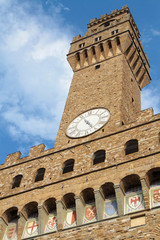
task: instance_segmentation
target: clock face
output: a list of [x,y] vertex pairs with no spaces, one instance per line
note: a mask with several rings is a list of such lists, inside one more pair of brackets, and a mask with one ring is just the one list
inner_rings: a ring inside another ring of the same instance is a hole
[[67,136],[71,137],[72,138],[78,138],[86,136],[91,134],[98,130],[105,125],[108,121],[110,117],[110,114],[108,110],[104,108],[94,108],[96,109],[91,109],[83,113],[73,120],[68,127],[66,132]]

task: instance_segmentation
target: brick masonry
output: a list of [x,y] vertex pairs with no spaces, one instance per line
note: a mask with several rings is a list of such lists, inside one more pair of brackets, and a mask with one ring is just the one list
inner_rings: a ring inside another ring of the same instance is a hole
[[[45,145],[43,144],[31,148],[29,156],[22,158],[20,151],[9,155],[4,164],[0,166],[0,240],[4,236],[8,225],[12,219],[10,213],[13,209],[18,209],[18,239],[23,239],[23,232],[30,213],[37,208],[38,214],[38,235],[29,237],[24,239],[75,239],[79,240],[108,239],[159,239],[160,231],[160,208],[151,206],[151,181],[155,174],[159,174],[155,181],[160,180],[160,141],[159,137],[160,127],[160,114],[154,115],[152,109],[141,111],[140,90],[150,82],[148,59],[139,40],[140,34],[127,5],[120,10],[112,11],[110,15],[105,14],[98,19],[92,19],[88,25],[88,32],[83,36],[74,37],[68,56],[68,60],[74,72],[74,77],[70,88],[54,149],[45,150]],[[66,129],[70,122],[80,114],[95,107],[105,107],[110,111],[111,116],[108,122],[102,129],[84,138],[70,139],[66,134]],[[126,189],[136,178],[139,183],[144,200],[145,208],[129,213],[125,213],[127,191]],[[118,215],[111,218],[104,219],[103,210],[106,197],[103,185],[107,183],[112,183],[116,198]],[[87,197],[93,193],[98,216],[96,222],[83,223],[84,210],[88,203],[85,199],[84,190],[89,188]],[[67,202],[72,200],[71,194],[74,195],[77,218],[77,226],[63,229],[63,225],[67,210]],[[53,197],[56,201],[57,231],[46,233],[44,230],[51,206],[46,204],[46,200],[50,199],[54,202]],[[131,154],[125,155],[126,142],[132,139],[138,139],[138,151]],[[94,152],[104,149],[106,153],[105,161],[98,164],[93,165]],[[75,159],[73,171],[63,174],[64,162],[69,159]],[[38,168],[46,168],[43,181],[34,182]],[[12,189],[13,179],[19,174],[23,176],[20,186]],[[63,196],[70,196],[67,201]],[[160,189],[160,185],[156,185],[156,189]],[[100,41],[94,40],[100,36]],[[101,66],[96,69],[97,63]],[[131,179],[127,183],[126,179]]]

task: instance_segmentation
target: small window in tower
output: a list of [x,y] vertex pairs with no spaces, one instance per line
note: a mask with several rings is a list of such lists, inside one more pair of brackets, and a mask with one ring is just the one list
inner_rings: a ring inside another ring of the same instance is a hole
[[128,140],[130,141],[126,142],[125,147],[125,153],[126,155],[136,152],[138,152],[138,140],[136,139],[131,139],[133,140]]
[[99,36],[95,38],[95,40],[96,42],[101,40],[101,36]]
[[81,43],[80,45],[79,43],[79,48],[83,48],[85,45],[85,43]]
[[132,98],[132,102],[134,102],[134,98]]
[[35,177],[35,182],[42,181],[44,179],[45,169],[46,168],[41,168],[37,170],[36,179]]
[[104,22],[104,27],[108,27],[110,24],[110,22],[106,22],[105,24]]
[[118,29],[114,30],[110,33],[113,35],[117,34],[118,33]]
[[63,174],[70,172],[72,172],[74,167],[74,161],[76,160],[72,159],[68,159],[70,160],[65,161],[63,165]]
[[96,70],[100,68],[100,64],[99,64],[95,66],[95,68]]
[[16,176],[15,176],[13,180],[12,189],[19,187],[23,176],[22,175],[18,175]]
[[106,154],[105,150],[98,150],[98,151],[94,153],[93,160],[93,165],[98,164],[105,161]]

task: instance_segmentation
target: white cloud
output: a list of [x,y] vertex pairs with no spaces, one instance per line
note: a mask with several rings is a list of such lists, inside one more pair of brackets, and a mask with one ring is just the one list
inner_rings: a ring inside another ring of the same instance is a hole
[[154,111],[154,114],[160,113],[160,102],[159,91],[155,88],[150,88],[152,87],[144,89],[143,89],[141,93],[142,106],[142,110],[149,108],[151,108],[152,107]]
[[153,29],[151,30],[153,35],[156,36],[160,36],[160,31],[155,29]]
[[60,8],[66,10],[64,6],[54,6],[54,10],[53,15],[46,15],[42,6],[33,4],[32,1],[4,0],[0,0],[0,81],[1,85],[0,92],[0,117],[6,121],[6,126],[9,130],[11,135],[15,138],[25,140],[34,137],[39,137],[43,139],[50,140],[55,138],[58,126],[63,109],[70,82],[72,78],[72,72],[66,60],[66,55],[69,49],[69,45],[72,35],[68,26],[64,24],[60,14]]

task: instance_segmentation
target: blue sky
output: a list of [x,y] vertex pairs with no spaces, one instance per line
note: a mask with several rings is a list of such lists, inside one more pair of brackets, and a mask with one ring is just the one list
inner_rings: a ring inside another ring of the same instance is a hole
[[159,0],[150,1],[148,0],[100,0],[98,1],[92,0],[10,0],[0,0],[0,103],[0,163],[4,162],[7,155],[20,150],[23,156],[27,156],[31,147],[43,143],[49,148],[53,147],[68,91],[72,76],[72,71],[66,60],[66,55],[73,37],[79,34],[83,35],[90,20],[106,13],[109,14],[111,10],[119,9],[127,3],[129,7],[141,34],[141,40],[145,51],[149,58],[152,82],[142,92],[142,110],[153,106],[155,115],[160,112],[160,78],[159,74],[160,64],[160,49],[159,45],[160,39],[160,15],[159,17],[160,4]]

